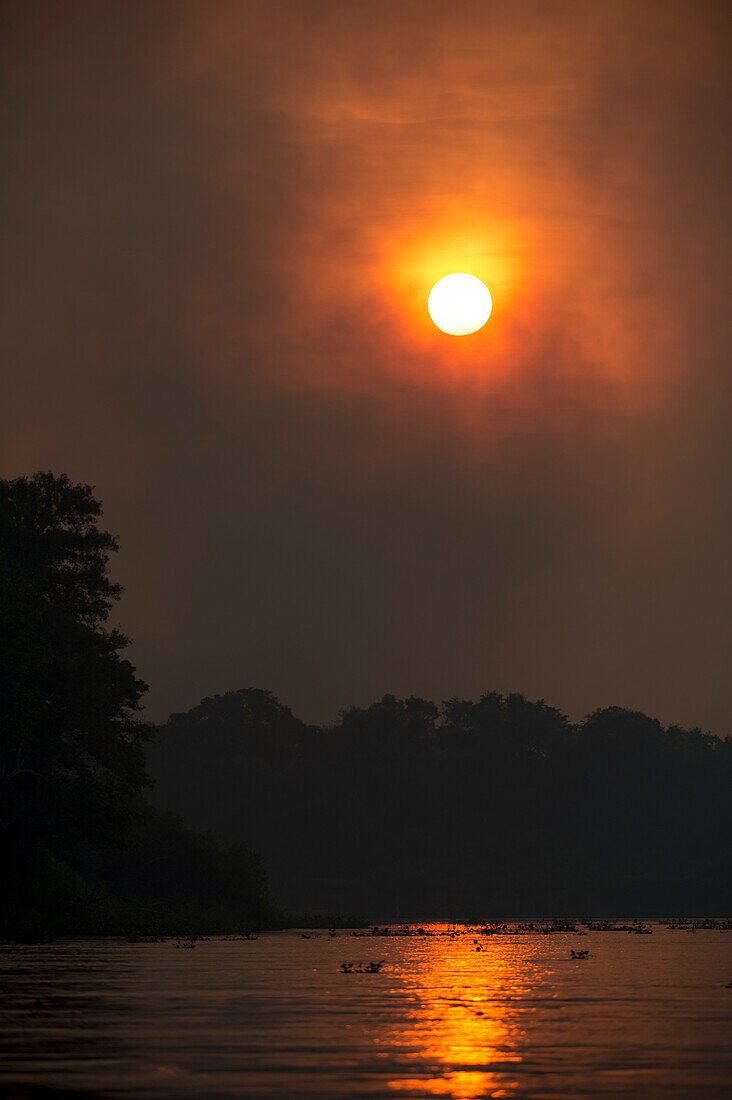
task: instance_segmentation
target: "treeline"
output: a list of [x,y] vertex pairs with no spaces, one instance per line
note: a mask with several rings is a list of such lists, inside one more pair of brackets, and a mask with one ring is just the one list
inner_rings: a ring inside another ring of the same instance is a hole
[[458,920],[531,915],[728,914],[731,907],[732,742],[692,729],[664,725],[644,714],[615,707],[597,710],[577,725],[545,702],[491,692],[474,701],[455,698],[439,704],[424,699],[387,696],[370,706],[349,708],[331,728],[307,726],[267,691],[250,688],[205,700],[186,714],[173,714],[148,750],[156,803],[227,839],[247,838],[264,857],[276,896],[288,907],[362,911],[378,919],[443,917]]
[[486,694],[476,701],[385,698],[367,708],[349,708],[331,728],[309,727],[267,691],[250,688],[205,700],[156,731],[141,718],[145,686],[124,654],[127,638],[107,621],[122,589],[108,577],[116,540],[100,527],[101,506],[89,486],[45,472],[0,484],[0,937],[41,938],[62,934],[184,934],[277,927],[304,919],[283,912],[319,911],[322,923],[344,922],[338,913],[362,913],[374,919],[443,917],[462,921],[526,915],[729,914],[732,743],[618,708],[600,709],[576,726],[555,708],[514,695]]

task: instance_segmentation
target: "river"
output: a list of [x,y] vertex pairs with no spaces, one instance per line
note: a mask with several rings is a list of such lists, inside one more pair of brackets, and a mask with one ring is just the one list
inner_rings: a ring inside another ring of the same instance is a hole
[[[655,925],[651,934],[605,931],[482,935],[476,928],[429,925],[423,935],[354,936],[349,931],[265,933],[254,939],[213,938],[177,948],[175,940],[136,944],[115,940],[67,940],[46,945],[0,947],[0,1096],[33,1095],[31,1085],[111,1097],[200,1098],[415,1100],[422,1098],[632,1098],[721,1100],[732,1095],[732,934],[718,928],[689,930]],[[360,972],[369,964],[382,964],[376,973]],[[572,959],[571,952],[587,950],[587,959]]]

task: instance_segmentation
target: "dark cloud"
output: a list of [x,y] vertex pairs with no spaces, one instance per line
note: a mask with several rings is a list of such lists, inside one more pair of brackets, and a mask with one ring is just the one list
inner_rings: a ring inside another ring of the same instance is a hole
[[[3,464],[8,475],[49,467],[95,483],[122,544],[118,570],[128,590],[120,612],[156,716],[187,706],[204,694],[251,683],[273,688],[308,718],[389,690],[441,697],[496,687],[540,695],[576,713],[614,701],[725,732],[729,725],[729,388],[725,325],[728,287],[725,125],[729,20],[725,5],[680,3],[354,3],[5,3],[6,178]],[[482,268],[495,295],[494,318],[474,342],[441,340],[424,316],[424,298],[441,265]]]

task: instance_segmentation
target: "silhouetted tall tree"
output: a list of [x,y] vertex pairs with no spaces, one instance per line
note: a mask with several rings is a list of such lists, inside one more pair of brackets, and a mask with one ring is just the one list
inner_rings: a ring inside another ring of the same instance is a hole
[[0,842],[7,872],[22,865],[35,844],[60,853],[77,843],[102,844],[119,841],[135,812],[139,793],[147,784],[144,748],[148,727],[140,720],[140,699],[147,688],[121,653],[129,639],[106,623],[122,588],[108,578],[109,555],[117,549],[116,539],[97,525],[102,509],[90,487],[48,472],[0,482],[0,706],[3,714],[0,735]]

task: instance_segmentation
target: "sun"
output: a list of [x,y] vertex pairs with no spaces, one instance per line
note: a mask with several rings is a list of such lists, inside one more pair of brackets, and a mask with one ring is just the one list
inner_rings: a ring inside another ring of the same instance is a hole
[[485,325],[491,313],[492,301],[489,290],[481,280],[471,274],[463,273],[452,273],[443,277],[436,282],[429,295],[427,305],[431,319],[438,328],[448,334],[458,336],[468,335],[477,331]]

